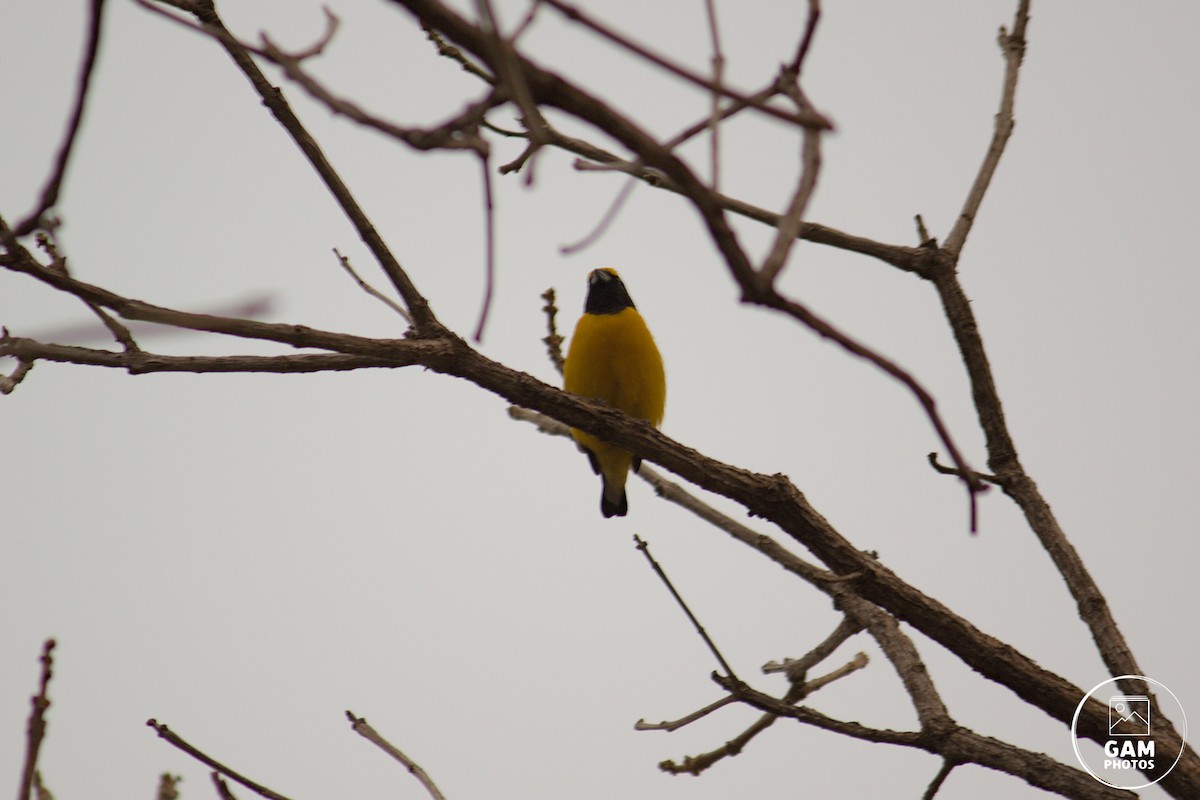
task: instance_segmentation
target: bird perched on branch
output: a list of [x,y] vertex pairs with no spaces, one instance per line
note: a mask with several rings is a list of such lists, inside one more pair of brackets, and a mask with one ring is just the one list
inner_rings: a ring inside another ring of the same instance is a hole
[[[605,268],[592,271],[588,277],[588,293],[583,314],[576,326],[564,365],[564,387],[568,392],[602,401],[628,414],[658,427],[663,419],[666,391],[663,363],[653,338],[616,270]],[[625,487],[628,471],[640,468],[640,458],[579,429],[572,429],[572,436],[587,456],[594,472],[601,476],[603,485],[600,506],[604,517],[625,516],[628,508]]]

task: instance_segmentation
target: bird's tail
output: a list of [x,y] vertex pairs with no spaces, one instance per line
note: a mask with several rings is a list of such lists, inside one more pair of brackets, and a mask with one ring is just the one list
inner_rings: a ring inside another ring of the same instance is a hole
[[600,509],[605,518],[616,516],[626,516],[628,509],[627,498],[623,482],[619,485],[612,483],[605,476],[600,503]]

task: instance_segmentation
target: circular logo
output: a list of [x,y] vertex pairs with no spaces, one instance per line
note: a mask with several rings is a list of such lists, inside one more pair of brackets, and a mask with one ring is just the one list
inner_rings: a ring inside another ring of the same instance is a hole
[[[1161,682],[1141,675],[1124,675],[1109,679],[1092,688],[1081,700],[1074,713],[1071,728],[1073,749],[1079,762],[1093,778],[1111,787],[1125,789],[1141,789],[1157,783],[1169,774],[1181,757],[1187,734],[1186,715],[1177,697]],[[1178,742],[1166,734],[1172,726],[1178,732]]]

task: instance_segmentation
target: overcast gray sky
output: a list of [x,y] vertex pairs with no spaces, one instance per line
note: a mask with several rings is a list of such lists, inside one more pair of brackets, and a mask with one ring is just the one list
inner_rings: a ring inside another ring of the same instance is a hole
[[[837,625],[829,601],[632,480],[627,519],[600,518],[597,481],[570,444],[508,419],[504,402],[464,382],[416,369],[305,376],[142,375],[41,363],[0,406],[4,458],[0,508],[0,774],[17,776],[42,640],[60,641],[42,770],[56,797],[150,797],[160,771],[184,775],[184,798],[212,796],[206,770],[160,741],[142,723],[153,716],[227,764],[294,798],[424,793],[403,770],[348,730],[343,710],[358,712],[424,766],[450,798],[541,797],[919,796],[940,765],[934,757],[782,723],[701,778],[667,777],[655,764],[718,747],[757,715],[732,707],[674,734],[634,732],[633,722],[679,717],[718,698],[711,658],[630,541],[645,537],[735,668],[764,689],[783,692],[782,678],[757,674],[764,661],[803,654]],[[1200,5],[1062,1],[1035,3],[1012,140],[960,264],[1024,462],[1100,584],[1143,667],[1200,720],[1195,624],[1198,297],[1195,245]],[[904,388],[783,318],[741,305],[696,216],[678,197],[640,185],[608,233],[577,255],[558,253],[593,228],[624,179],[572,170],[568,154],[542,154],[532,188],[516,176],[497,178],[498,286],[482,352],[552,383],[538,294],[555,285],[570,330],[591,268],[618,266],[663,351],[669,381],[665,433],[711,456],[761,472],[785,472],[840,531],[919,588],[1085,689],[1108,677],[1064,587],[1013,505],[996,491],[982,499],[980,536],[967,536],[963,491],[924,463],[939,442]],[[216,45],[122,0],[111,0],[94,93],[60,206],[62,244],[77,277],[150,302],[195,310],[270,295],[270,319],[387,338],[401,334],[402,322],[352,284],[329,251],[336,246],[381,286],[368,254],[300,155]],[[915,245],[914,213],[945,237],[989,141],[1004,66],[994,39],[1016,2],[828,2],[803,79],[810,98],[835,121],[810,219],[860,235]],[[419,155],[332,116],[281,85],[441,319],[464,334],[473,330],[483,294],[482,206],[477,163],[467,155]],[[785,272],[785,289],[913,372],[930,389],[971,462],[986,462],[962,367],[930,286],[875,261],[802,244]],[[0,211],[10,222],[28,212],[46,176],[71,100],[88,4],[0,1],[5,110],[0,126]],[[313,70],[335,90],[402,124],[431,124],[457,111],[480,87],[432,49],[407,14],[378,0],[333,0],[343,26]],[[665,138],[701,117],[708,100],[543,11],[524,43],[538,62],[588,85]],[[918,636],[917,641],[959,722],[1073,764],[1069,733]],[[805,3],[717,1],[730,83],[749,91],[762,86],[798,41]],[[723,128],[723,186],[732,196],[783,209],[796,176],[796,136],[781,126],[747,116]],[[833,668],[865,649],[873,664],[812,699],[824,714],[905,729],[916,719],[887,661],[861,636],[827,662]],[[603,4],[603,18],[702,71],[710,58],[702,2],[617,2]],[[86,309],[22,276],[0,272],[0,325],[27,336],[89,321]],[[309,44],[323,29],[319,2],[258,0],[220,4],[229,26],[246,40],[265,30],[290,48]],[[938,797],[1042,797],[1019,781],[974,767],[954,772]],[[267,352],[253,343],[181,334],[143,342],[169,353]],[[771,230],[735,219],[736,231],[756,258],[770,246]],[[497,164],[521,150],[500,142]],[[510,25],[523,6],[501,2]],[[701,140],[684,152],[705,164]]]

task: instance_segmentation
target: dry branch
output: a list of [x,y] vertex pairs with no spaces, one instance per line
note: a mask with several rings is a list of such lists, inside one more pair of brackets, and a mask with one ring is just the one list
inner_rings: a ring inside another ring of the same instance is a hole
[[53,653],[56,643],[54,639],[48,639],[44,644],[40,658],[41,668],[38,693],[31,698],[31,710],[27,724],[25,756],[18,800],[28,800],[36,779],[40,783],[37,768],[37,763],[40,750],[46,731],[45,714],[51,703],[47,695],[48,686],[53,674]]

